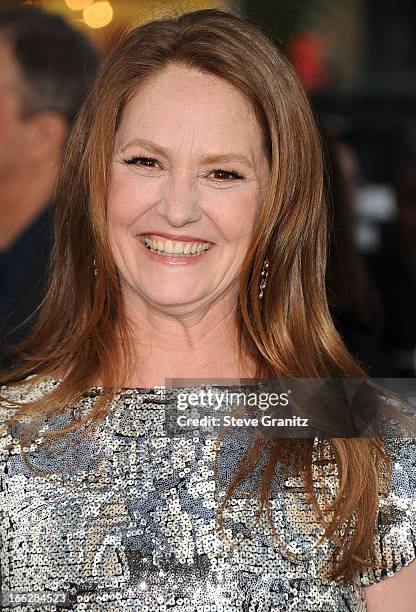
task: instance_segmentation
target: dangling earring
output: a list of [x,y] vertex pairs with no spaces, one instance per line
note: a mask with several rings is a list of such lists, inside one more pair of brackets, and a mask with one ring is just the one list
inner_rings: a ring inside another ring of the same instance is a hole
[[266,289],[268,273],[269,262],[267,258],[265,258],[262,268],[261,273],[261,279],[260,286],[259,299],[262,299],[264,292],[265,287]]
[[97,274],[96,260],[94,257],[93,262],[94,275],[96,276]]

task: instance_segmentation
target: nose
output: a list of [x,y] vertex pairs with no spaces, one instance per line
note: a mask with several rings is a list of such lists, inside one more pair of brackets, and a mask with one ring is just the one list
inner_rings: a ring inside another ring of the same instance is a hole
[[160,198],[156,208],[157,213],[164,218],[172,226],[179,227],[191,222],[197,221],[201,218],[201,214],[198,203],[192,176],[186,171],[171,172],[166,178],[160,190]]

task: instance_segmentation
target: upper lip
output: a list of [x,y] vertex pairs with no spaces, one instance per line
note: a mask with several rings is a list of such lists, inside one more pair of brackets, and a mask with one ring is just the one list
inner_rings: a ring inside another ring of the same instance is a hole
[[194,236],[169,234],[169,233],[157,231],[150,231],[139,234],[143,237],[146,236],[150,236],[152,235],[157,236],[174,241],[191,242],[207,243],[214,244],[206,239]]

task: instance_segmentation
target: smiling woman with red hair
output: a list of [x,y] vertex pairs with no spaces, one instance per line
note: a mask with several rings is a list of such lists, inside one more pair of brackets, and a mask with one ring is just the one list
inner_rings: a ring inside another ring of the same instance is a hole
[[[39,593],[63,598],[73,610],[261,610],[360,611],[414,610],[416,493],[411,483],[415,462],[414,439],[386,443],[377,438],[282,439],[252,446],[241,463],[231,454],[226,492],[214,478],[212,443],[201,434],[185,439],[161,435],[166,418],[159,388],[170,378],[367,378],[334,329],[325,297],[327,216],[323,193],[323,164],[318,134],[306,96],[288,63],[265,34],[248,21],[224,11],[204,10],[147,23],[131,31],[107,60],[69,138],[57,191],[58,206],[49,290],[35,330],[16,353],[18,361],[3,377],[3,421],[8,417],[2,440],[1,577],[9,598],[26,596],[26,610]],[[261,466],[261,484],[253,497],[233,495],[252,468]],[[226,508],[229,547],[216,525],[217,510],[223,527]],[[258,506],[266,507],[269,521],[252,524]],[[296,472],[282,472],[276,495],[274,477],[289,464]]]

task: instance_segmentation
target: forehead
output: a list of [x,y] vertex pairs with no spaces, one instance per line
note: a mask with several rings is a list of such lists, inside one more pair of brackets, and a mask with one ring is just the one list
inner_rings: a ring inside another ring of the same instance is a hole
[[172,145],[182,143],[218,146],[231,143],[235,146],[239,146],[247,152],[261,145],[262,134],[250,102],[234,87],[219,77],[201,72],[195,69],[176,65],[169,65],[142,87],[138,89],[124,108],[116,140],[121,146],[130,139],[138,136],[158,139],[159,144],[169,141]]

